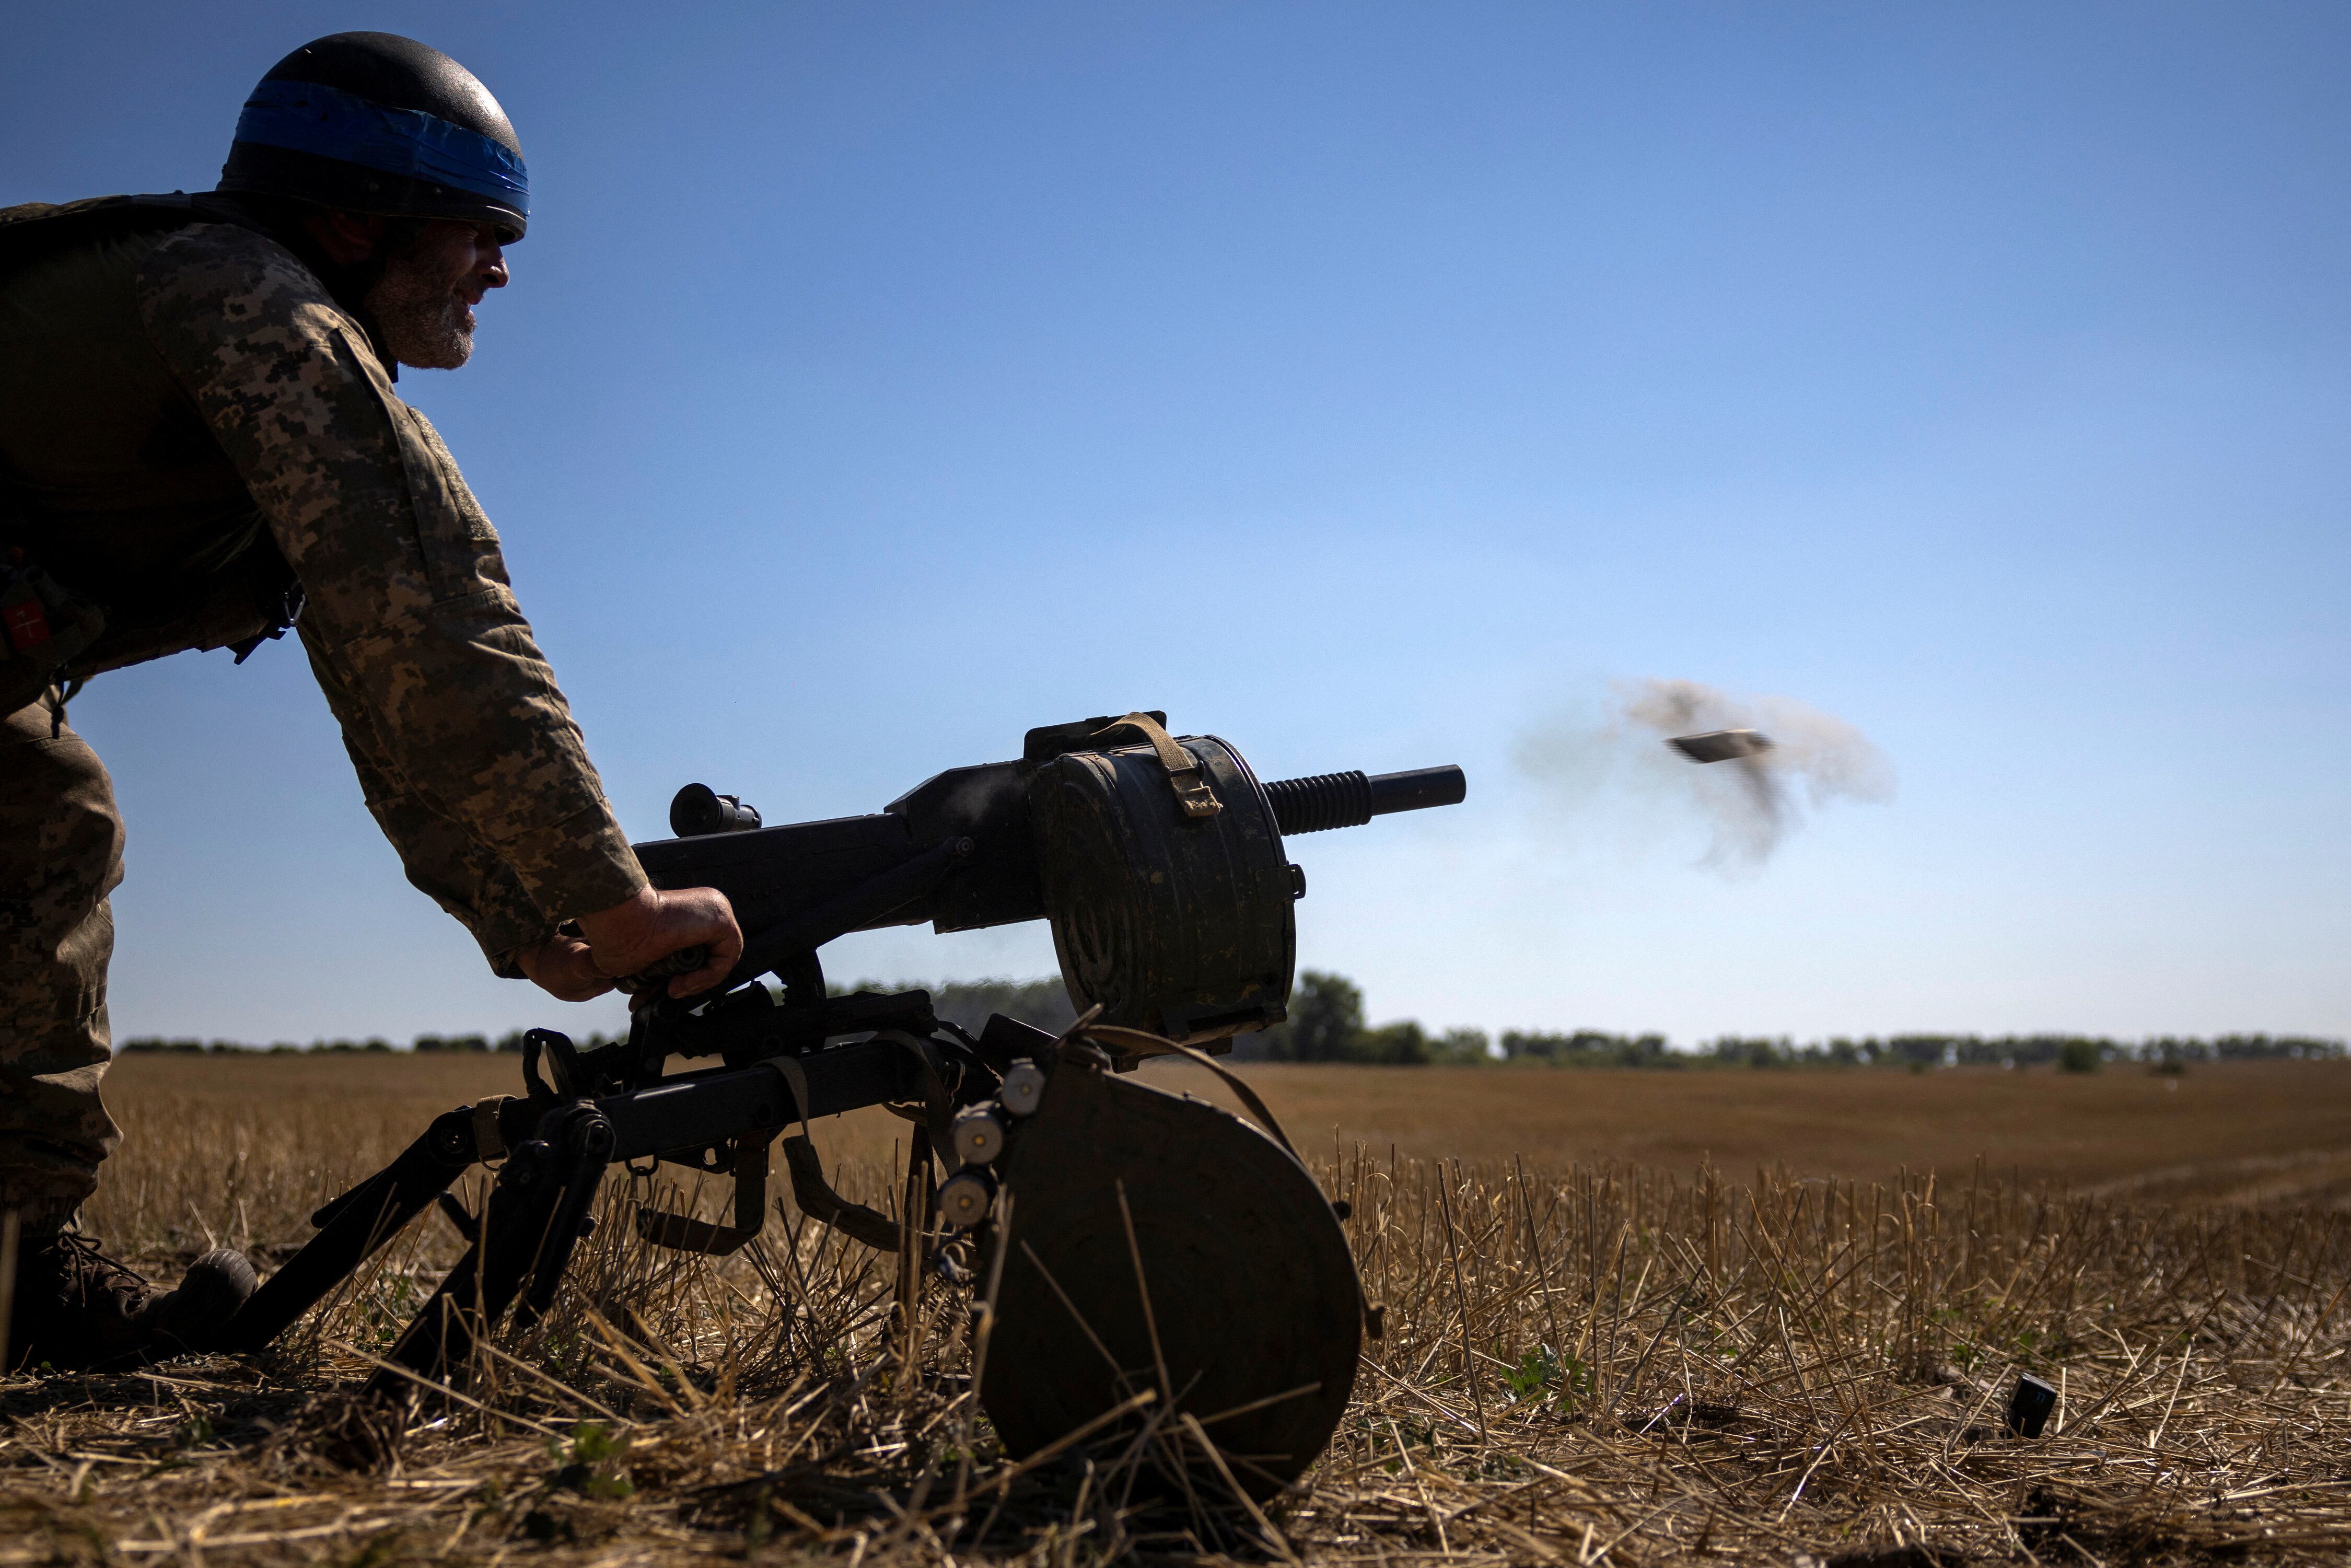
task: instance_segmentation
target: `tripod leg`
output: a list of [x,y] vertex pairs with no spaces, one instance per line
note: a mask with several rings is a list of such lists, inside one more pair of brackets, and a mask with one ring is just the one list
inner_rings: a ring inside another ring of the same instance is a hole
[[[482,1216],[479,1239],[464,1255],[396,1343],[388,1359],[418,1374],[455,1378],[461,1375],[475,1337],[492,1331],[528,1279],[531,1291],[517,1319],[530,1323],[549,1304],[575,1246],[612,1150],[611,1124],[589,1104],[568,1106],[541,1124],[544,1134],[513,1150]],[[381,1369],[367,1385],[373,1395],[398,1395],[413,1385],[411,1380]]]
[[517,1312],[517,1323],[527,1326],[537,1322],[550,1305],[579,1240],[590,1222],[590,1207],[613,1149],[614,1136],[611,1124],[590,1107],[583,1107],[565,1126],[563,1146],[569,1157],[561,1190],[533,1260],[528,1289]]
[[[460,1375],[476,1336],[495,1326],[517,1293],[564,1190],[556,1175],[554,1150],[545,1140],[533,1139],[512,1151],[482,1215],[480,1239],[465,1253],[395,1343],[386,1359],[427,1377]],[[367,1392],[378,1396],[402,1396],[415,1385],[413,1380],[381,1368],[367,1382]]]
[[220,1332],[219,1346],[235,1352],[263,1348],[330,1291],[442,1193],[477,1159],[472,1112],[456,1110],[435,1119],[428,1130],[387,1167],[322,1208],[315,1218],[320,1232],[272,1275]]

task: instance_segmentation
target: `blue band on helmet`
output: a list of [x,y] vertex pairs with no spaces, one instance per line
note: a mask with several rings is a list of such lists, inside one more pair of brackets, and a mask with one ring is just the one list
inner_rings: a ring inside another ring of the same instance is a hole
[[273,78],[261,82],[243,108],[234,140],[305,152],[459,190],[497,201],[528,217],[527,171],[521,159],[490,138],[424,112],[394,109],[325,85]]

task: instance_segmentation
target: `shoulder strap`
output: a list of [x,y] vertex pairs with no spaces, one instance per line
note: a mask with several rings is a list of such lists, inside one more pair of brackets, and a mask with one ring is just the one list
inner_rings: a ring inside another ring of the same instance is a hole
[[192,197],[182,192],[160,195],[115,195],[85,199],[61,204],[29,203],[0,209],[0,256],[13,254],[26,246],[57,243],[110,228],[172,227],[196,221]]
[[214,195],[175,192],[158,194],[126,194],[81,199],[63,204],[28,203],[0,209],[0,264],[35,248],[111,232],[176,228],[197,223],[228,224],[269,235],[268,225],[235,203]]

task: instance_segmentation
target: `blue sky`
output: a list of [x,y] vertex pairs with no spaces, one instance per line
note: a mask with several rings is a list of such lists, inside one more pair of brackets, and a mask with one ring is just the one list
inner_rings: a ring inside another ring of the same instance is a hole
[[[1266,775],[1458,761],[1472,778],[1467,806],[1302,840],[1301,957],[1360,979],[1375,1016],[1457,1024],[1820,1034],[1918,1029],[2351,1032],[2351,13],[2337,5],[112,5],[19,16],[0,74],[0,202],[210,185],[250,83],[298,42],[349,26],[408,32],[466,62],[509,109],[532,169],[534,222],[465,371],[404,377],[480,492],[625,823],[650,838],[687,779],[746,795],[777,821],[872,810],[939,768],[1013,755],[1029,726],[1144,706],[1236,741]],[[98,681],[73,713],[113,768],[131,832],[114,990],[117,1030],[271,1039],[613,1021],[489,977],[462,931],[400,881],[296,650],[276,644],[245,665],[193,654]],[[1698,824],[1625,799],[1571,806],[1520,761],[1637,676],[1682,677],[1813,704],[1865,731],[1900,776],[1893,801],[1824,810],[1754,876],[1705,871]],[[1050,943],[1037,926],[944,938],[904,931],[838,944],[831,971],[899,977],[1048,973]]]

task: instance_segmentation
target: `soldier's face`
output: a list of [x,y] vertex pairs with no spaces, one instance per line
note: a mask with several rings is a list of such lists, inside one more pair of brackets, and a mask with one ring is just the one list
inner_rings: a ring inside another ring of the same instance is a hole
[[469,359],[475,320],[472,308],[489,288],[504,287],[509,279],[496,231],[489,225],[435,219],[423,225],[390,259],[366,301],[393,360],[414,368],[455,369]]

